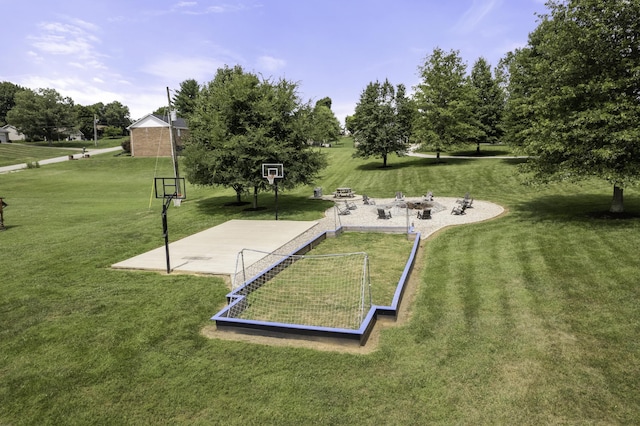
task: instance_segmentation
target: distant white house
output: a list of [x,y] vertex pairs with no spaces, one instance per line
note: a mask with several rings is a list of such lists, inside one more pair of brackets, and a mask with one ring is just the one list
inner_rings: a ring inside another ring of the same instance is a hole
[[7,142],[20,141],[24,141],[25,139],[25,135],[19,132],[15,126],[7,124],[8,125],[3,125],[1,129],[7,131],[8,137],[8,138]]
[[6,143],[10,142],[9,137],[9,132],[3,128],[0,128],[0,143]]
[[67,139],[71,141],[80,141],[85,140],[85,137],[83,133],[79,130],[73,130],[69,132],[69,135]]

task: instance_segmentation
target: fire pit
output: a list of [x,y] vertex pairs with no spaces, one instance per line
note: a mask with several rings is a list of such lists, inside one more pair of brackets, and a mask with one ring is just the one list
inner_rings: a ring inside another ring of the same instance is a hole
[[430,201],[407,201],[406,204],[407,208],[412,209],[417,209],[421,210],[427,208],[433,208],[435,204],[434,202]]

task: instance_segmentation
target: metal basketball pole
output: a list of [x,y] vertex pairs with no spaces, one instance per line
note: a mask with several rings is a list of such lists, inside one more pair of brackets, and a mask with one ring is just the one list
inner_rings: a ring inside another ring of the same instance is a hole
[[278,218],[278,187],[277,182],[274,178],[275,192],[275,219],[277,222]]
[[167,274],[170,274],[171,269],[170,266],[169,242],[168,234],[168,230],[167,213],[168,207],[173,197],[168,197],[163,205],[162,214],[163,234],[165,243],[166,265]]
[[154,180],[155,195],[157,199],[163,199],[163,204],[161,216],[162,217],[163,235],[165,244],[166,266],[167,275],[171,272],[169,247],[168,226],[167,214],[169,206],[172,200],[179,200],[186,199],[186,189],[184,181],[184,178],[175,177],[169,178],[161,178],[155,177]]

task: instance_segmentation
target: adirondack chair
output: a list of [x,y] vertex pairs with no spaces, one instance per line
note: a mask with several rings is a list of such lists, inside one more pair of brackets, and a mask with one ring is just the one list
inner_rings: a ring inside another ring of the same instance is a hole
[[466,193],[464,198],[463,199],[459,199],[456,201],[457,203],[462,205],[466,208],[468,208],[472,207],[473,202],[473,198],[471,197],[469,193]]
[[465,204],[458,204],[460,205],[455,205],[452,209],[451,214],[460,215],[465,214],[465,210],[466,208]]
[[363,204],[366,205],[375,205],[375,201],[371,199],[365,194],[363,194]]
[[431,219],[431,209],[423,209],[421,213],[420,210],[417,214],[417,218],[420,219]]
[[351,212],[347,206],[341,207],[341,206],[336,204],[336,208],[338,209],[338,214],[341,215],[347,215],[351,214]]
[[378,215],[378,219],[390,219],[391,217],[391,212],[389,211],[385,211],[385,209],[381,208],[377,208]]

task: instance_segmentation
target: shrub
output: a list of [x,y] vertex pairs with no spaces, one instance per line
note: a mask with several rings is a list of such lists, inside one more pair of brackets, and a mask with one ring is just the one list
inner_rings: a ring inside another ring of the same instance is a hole
[[121,136],[122,136],[122,129],[118,127],[114,126],[107,126],[103,131],[103,136],[107,138],[117,138]]
[[131,153],[131,142],[130,138],[127,138],[122,141],[121,146],[124,152]]

